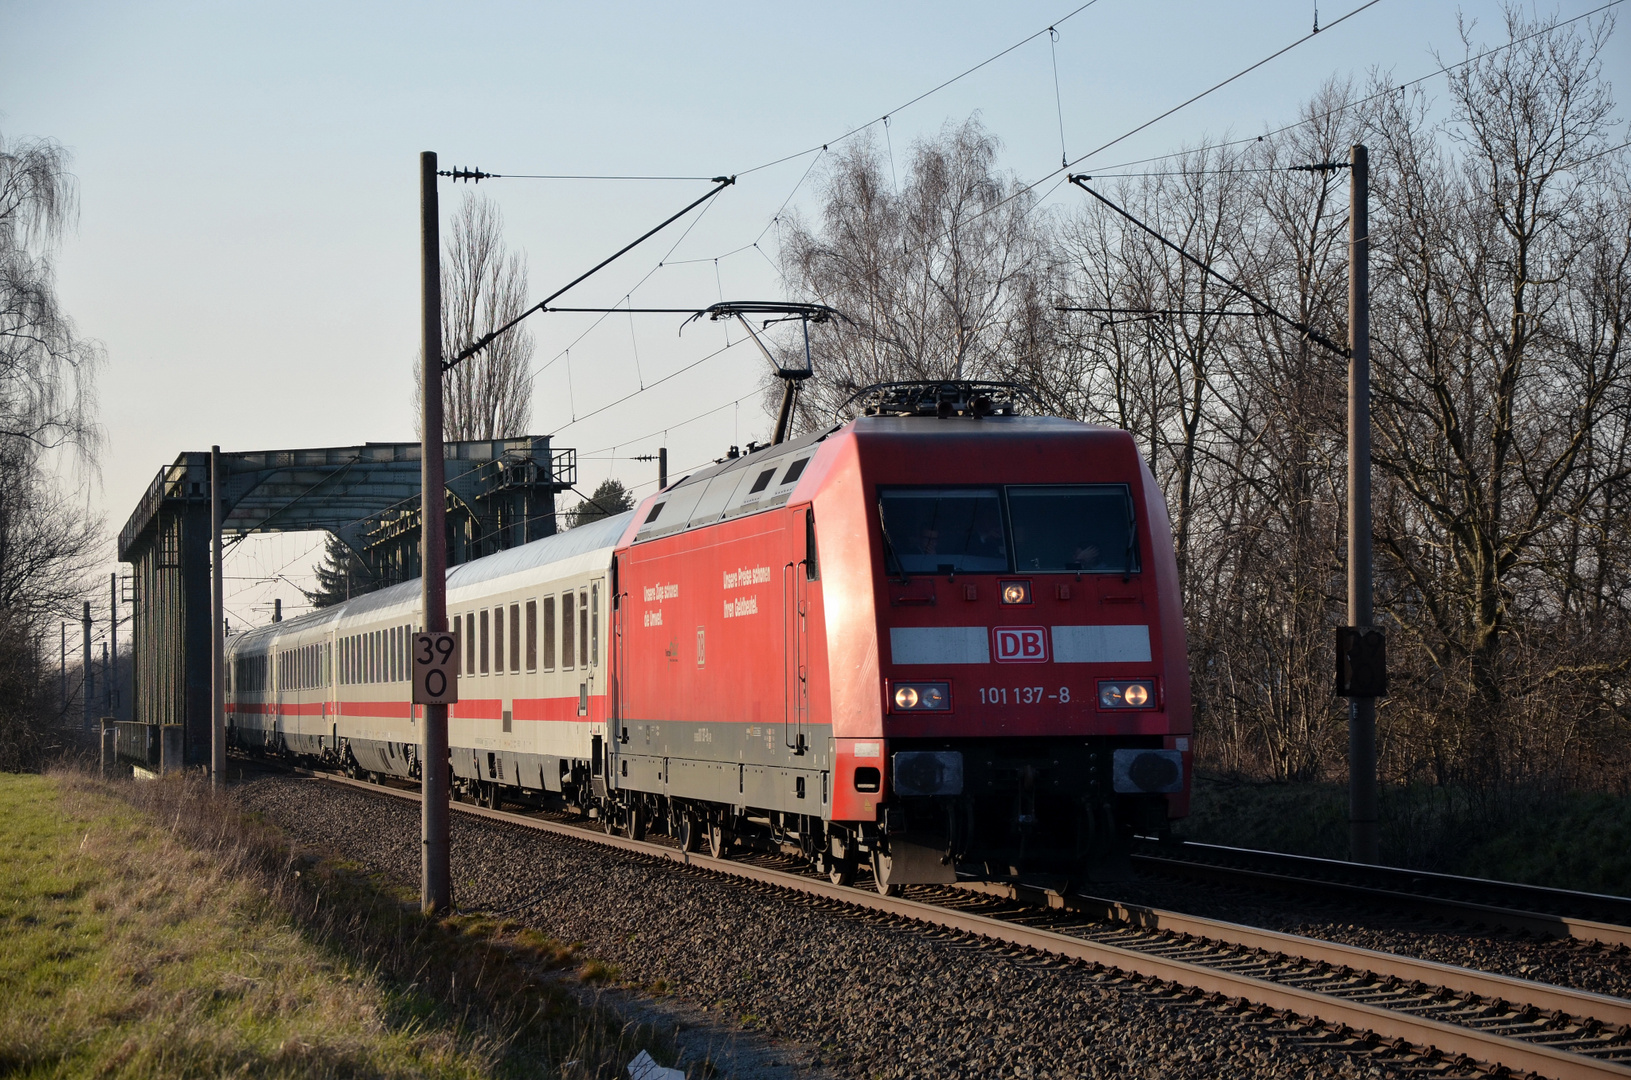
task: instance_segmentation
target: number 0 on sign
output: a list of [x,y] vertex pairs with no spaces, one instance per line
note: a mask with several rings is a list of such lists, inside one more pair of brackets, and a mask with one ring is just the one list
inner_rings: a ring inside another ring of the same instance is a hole
[[451,704],[458,702],[457,671],[457,640],[452,633],[417,633],[413,640],[413,702],[417,704]]

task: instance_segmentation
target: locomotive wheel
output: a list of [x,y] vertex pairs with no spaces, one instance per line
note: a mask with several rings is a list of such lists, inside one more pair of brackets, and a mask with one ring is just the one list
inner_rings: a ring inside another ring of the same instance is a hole
[[708,829],[708,840],[709,854],[715,858],[726,858],[731,844],[731,839],[722,822],[710,822]]
[[627,809],[627,822],[626,834],[630,839],[638,841],[644,840],[646,832],[646,822],[644,808],[639,802],[634,802]]
[[824,858],[828,878],[831,884],[842,887],[848,887],[853,885],[857,869],[857,864],[854,855],[836,856],[829,853]]
[[704,830],[698,817],[694,812],[684,811],[679,814],[677,836],[681,849],[686,852],[700,852],[703,846]]
[[875,849],[872,854],[872,868],[874,876],[876,889],[879,894],[889,897],[899,897],[902,892],[902,886],[889,882],[891,863],[890,857]]

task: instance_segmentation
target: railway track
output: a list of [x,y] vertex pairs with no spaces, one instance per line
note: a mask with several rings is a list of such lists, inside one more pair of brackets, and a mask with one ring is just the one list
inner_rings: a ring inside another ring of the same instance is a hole
[[1159,845],[1151,841],[1133,854],[1134,865],[1144,872],[1161,876],[1354,901],[1369,907],[1392,905],[1418,914],[1548,937],[1561,937],[1631,948],[1631,899],[1482,879],[1205,844]]
[[[906,897],[887,897],[795,872],[777,858],[716,859],[660,843],[617,836],[547,818],[455,803],[454,810],[491,821],[681,864],[695,872],[730,876],[766,888],[794,892],[809,902],[896,920],[1146,980],[1183,996],[1312,1022],[1371,1046],[1380,1043],[1423,1059],[1570,1080],[1577,1078],[1631,1077],[1631,1001],[1298,936],[1086,896],[1068,896],[1000,885],[910,887]],[[300,770],[310,777],[387,797],[418,801],[418,791]]]

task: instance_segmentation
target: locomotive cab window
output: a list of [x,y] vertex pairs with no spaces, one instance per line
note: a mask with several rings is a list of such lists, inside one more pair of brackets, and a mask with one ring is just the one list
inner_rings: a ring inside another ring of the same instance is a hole
[[1129,491],[1125,485],[1015,486],[1007,490],[1016,570],[1100,573],[1129,573],[1138,570],[1137,548]]
[[998,488],[906,488],[883,490],[879,502],[883,527],[886,567],[892,572],[928,574],[954,572],[1005,572],[1009,566],[1000,494]]

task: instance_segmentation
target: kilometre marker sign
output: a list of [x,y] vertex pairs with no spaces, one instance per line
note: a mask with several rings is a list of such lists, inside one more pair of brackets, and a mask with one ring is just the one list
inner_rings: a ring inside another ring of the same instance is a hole
[[458,702],[457,671],[458,648],[455,636],[450,632],[415,634],[413,648],[413,702],[417,704],[449,704]]

